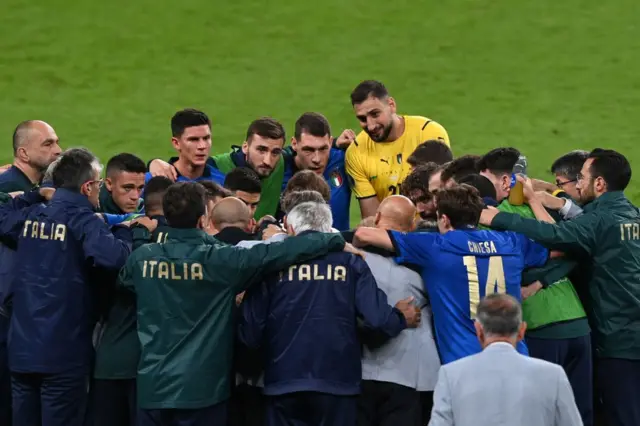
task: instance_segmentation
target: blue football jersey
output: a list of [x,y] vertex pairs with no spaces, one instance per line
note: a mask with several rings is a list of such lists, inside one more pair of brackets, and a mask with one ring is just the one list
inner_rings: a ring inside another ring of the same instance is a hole
[[[345,168],[345,151],[335,148],[331,148],[329,160],[323,175],[331,190],[330,201],[330,206],[333,217],[333,227],[341,231],[350,229],[350,211],[351,189],[347,181],[347,176]],[[286,157],[282,190],[284,190],[289,180],[297,170],[293,156]]]
[[[525,268],[543,266],[548,258],[548,250],[519,233],[469,229],[449,231],[445,234],[429,233],[403,233],[392,231],[390,234],[397,253],[396,262],[413,264],[419,267],[431,302],[437,342],[443,364],[480,352],[482,348],[476,336],[474,321],[478,304],[485,295],[493,293],[506,293],[521,301],[521,275]],[[520,342],[517,349],[521,354],[529,355],[524,342]]]

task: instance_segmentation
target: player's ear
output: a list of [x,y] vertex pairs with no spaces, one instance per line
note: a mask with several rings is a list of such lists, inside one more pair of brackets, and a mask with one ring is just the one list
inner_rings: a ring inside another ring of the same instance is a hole
[[377,226],[381,218],[381,216],[380,212],[377,212],[374,219],[374,225]]
[[393,97],[388,97],[387,102],[390,108],[392,113],[395,114],[397,110],[397,108],[395,100]]
[[291,145],[294,151],[296,150],[298,142],[296,138],[293,136],[292,135],[291,141]]
[[178,138],[172,137],[171,141],[174,148],[175,149],[179,152],[181,151],[180,144]]
[[111,179],[107,177],[106,179],[105,177],[104,183],[106,187],[106,189],[110,192],[112,192],[113,186],[112,180]]
[[295,232],[292,226],[288,224],[287,226],[286,224],[286,230],[288,235],[293,236],[295,235]]
[[479,321],[475,320],[474,322],[474,326],[476,333],[476,335],[482,347],[484,347],[484,333],[482,327],[482,326]]
[[524,320],[520,325],[517,338],[517,341],[521,341],[524,340],[525,335],[527,327],[527,324]]
[[243,153],[246,154],[247,154],[249,146],[249,145],[248,141],[244,141],[241,148]]

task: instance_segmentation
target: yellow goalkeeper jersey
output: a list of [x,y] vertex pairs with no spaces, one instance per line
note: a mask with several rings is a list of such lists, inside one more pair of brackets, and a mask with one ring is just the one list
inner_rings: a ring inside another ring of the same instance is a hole
[[403,134],[396,140],[392,142],[374,142],[364,130],[358,134],[354,143],[350,145],[346,152],[345,165],[354,192],[357,198],[361,199],[376,196],[381,201],[387,196],[399,193],[399,186],[410,171],[411,167],[406,161],[418,145],[428,140],[438,140],[450,146],[449,136],[443,126],[427,118],[419,116],[403,116],[405,127]]

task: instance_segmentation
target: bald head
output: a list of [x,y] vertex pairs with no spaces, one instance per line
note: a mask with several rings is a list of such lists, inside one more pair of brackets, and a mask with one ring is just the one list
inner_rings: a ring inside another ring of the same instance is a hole
[[214,227],[218,232],[227,227],[238,227],[242,229],[247,229],[252,217],[250,208],[245,203],[239,199],[234,197],[227,197],[216,203],[211,213],[211,220]]
[[30,120],[20,123],[16,128],[13,135],[13,145],[14,157],[23,164],[28,165],[36,169],[44,170],[57,158],[61,151],[58,137],[54,129],[48,123],[38,120]]
[[379,206],[376,217],[376,227],[381,228],[406,232],[413,230],[415,222],[416,208],[409,198],[399,195],[393,195],[384,199]]

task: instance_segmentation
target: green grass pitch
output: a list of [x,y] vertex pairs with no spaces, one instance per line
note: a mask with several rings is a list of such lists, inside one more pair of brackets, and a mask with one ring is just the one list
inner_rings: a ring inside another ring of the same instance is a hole
[[[349,91],[361,80],[371,78],[385,82],[403,113],[425,115],[442,123],[450,134],[454,154],[481,153],[496,146],[515,145],[529,157],[533,174],[545,178],[552,159],[573,148],[610,147],[624,152],[636,167],[640,140],[640,1],[599,2],[584,0],[491,1],[339,0],[305,1],[279,0],[185,1],[113,0],[105,2],[4,0],[0,5],[2,24],[0,31],[0,134],[4,135],[5,147],[0,153],[2,164],[11,160],[10,135],[17,122],[36,117],[54,125],[64,146],[88,146],[105,161],[113,154],[128,150],[147,159],[171,155],[169,119],[178,108],[199,107],[212,117],[215,153],[241,142],[250,120],[266,114],[282,120],[290,134],[296,117],[304,111],[320,111],[330,119],[335,136],[346,127],[358,127],[349,102]],[[634,184],[626,193],[640,202],[640,189]]]

